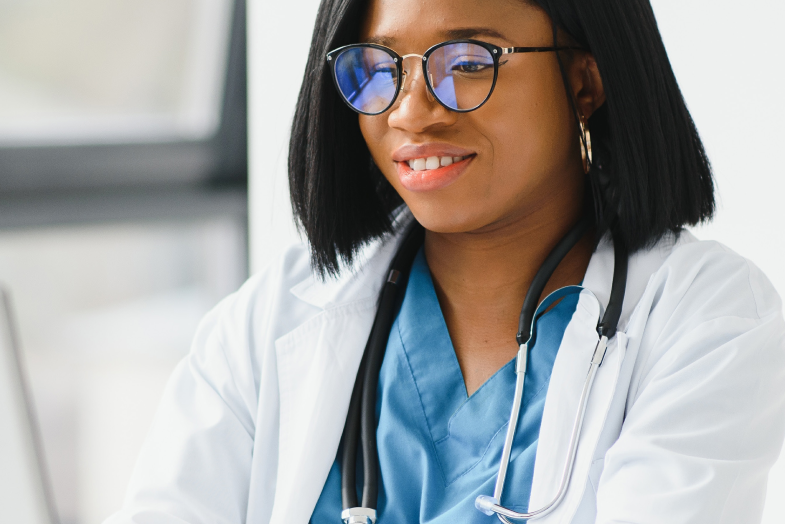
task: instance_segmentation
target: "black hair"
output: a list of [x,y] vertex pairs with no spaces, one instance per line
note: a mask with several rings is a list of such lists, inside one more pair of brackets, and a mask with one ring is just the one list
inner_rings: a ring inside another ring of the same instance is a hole
[[[594,160],[589,176],[598,238],[610,229],[615,241],[623,242],[631,253],[656,242],[665,234],[710,219],[715,210],[714,186],[710,163],[673,73],[649,0],[531,0],[547,12],[555,25],[595,57],[606,95],[606,102],[588,119]],[[321,274],[336,274],[343,263],[350,263],[360,246],[393,230],[393,211],[403,202],[374,163],[360,131],[357,114],[345,106],[335,88],[325,58],[327,51],[357,42],[367,0],[321,0],[308,59],[295,113],[289,149],[289,177],[291,200],[296,221],[310,243],[313,267]]]

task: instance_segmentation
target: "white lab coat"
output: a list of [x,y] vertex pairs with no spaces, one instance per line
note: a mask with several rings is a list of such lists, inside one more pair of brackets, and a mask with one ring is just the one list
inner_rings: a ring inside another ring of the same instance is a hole
[[[670,236],[631,257],[624,308],[617,336],[612,340],[591,394],[570,487],[561,506],[540,523],[733,524],[760,522],[768,472],[779,453],[785,431],[785,330],[779,297],[759,268],[716,242],[700,242],[686,232],[677,240]],[[307,524],[336,455],[356,373],[374,317],[378,294],[399,238],[369,245],[358,264],[338,278],[323,282],[311,275],[308,250],[297,245],[216,307],[202,322],[189,355],[174,371],[135,470],[124,506],[105,524],[285,524]],[[596,310],[583,296],[565,333],[553,369],[543,415],[530,506],[539,507],[554,495],[565,458],[568,436],[596,338]],[[613,248],[604,242],[592,256],[583,284],[607,304],[613,269]]]

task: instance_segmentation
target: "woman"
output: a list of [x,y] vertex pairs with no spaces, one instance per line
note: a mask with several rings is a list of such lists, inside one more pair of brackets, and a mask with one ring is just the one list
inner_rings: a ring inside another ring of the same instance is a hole
[[[124,508],[109,523],[314,523],[347,521],[368,523],[375,507],[379,522],[494,522],[474,507],[476,497],[493,495],[516,383],[519,327],[520,306],[565,286],[582,284],[589,292],[564,297],[539,318],[536,337],[522,347],[528,364],[502,504],[518,513],[543,507],[558,493],[586,371],[603,334],[609,339],[589,398],[574,464],[563,498],[541,522],[722,523],[759,522],[768,471],[780,450],[784,428],[785,331],[779,298],[757,267],[715,242],[699,242],[682,228],[709,219],[715,209],[709,164],[670,67],[648,1],[488,0],[323,0],[319,13],[290,143],[290,182],[293,207],[310,249],[295,247],[210,313],[200,327],[191,354],[175,371],[134,475]],[[403,290],[382,300],[393,326],[373,329],[384,352],[377,375],[363,356],[383,288]],[[370,410],[378,454],[358,453],[352,397]],[[556,246],[572,233],[574,241],[540,290],[536,275]],[[625,282],[618,322],[604,323],[613,281]],[[406,263],[388,270],[396,253],[409,253]],[[378,494],[366,486],[366,476],[378,480]]]

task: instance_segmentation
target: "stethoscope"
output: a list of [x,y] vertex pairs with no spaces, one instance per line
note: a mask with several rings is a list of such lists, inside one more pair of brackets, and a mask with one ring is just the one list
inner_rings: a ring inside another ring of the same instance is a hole
[[[621,242],[614,242],[614,270],[609,304],[597,325],[598,340],[590,362],[571,433],[566,460],[557,494],[550,503],[537,510],[526,513],[514,512],[500,504],[522,400],[529,348],[535,344],[537,319],[555,302],[568,295],[578,293],[587,294],[599,303],[592,292],[580,286],[568,286],[552,292],[538,305],[538,301],[548,281],[558,265],[583,236],[589,227],[589,221],[584,219],[577,224],[564,236],[550,253],[534,277],[523,303],[516,338],[519,348],[516,358],[516,384],[512,408],[493,496],[480,495],[475,502],[477,509],[489,515],[496,514],[501,521],[510,523],[509,519],[532,519],[542,517],[553,511],[563,499],[569,484],[589,396],[598,370],[605,356],[608,340],[615,335],[622,308],[627,277],[628,255]],[[376,520],[376,505],[378,494],[378,461],[376,437],[376,397],[379,375],[390,332],[394,321],[397,299],[405,292],[409,269],[424,238],[424,229],[415,222],[410,226],[398,251],[393,260],[381,293],[379,306],[364,353],[353,389],[343,435],[343,451],[341,461],[342,520],[347,524],[374,524]],[[359,446],[362,455],[363,477],[362,501],[359,505],[356,484],[356,464]]]

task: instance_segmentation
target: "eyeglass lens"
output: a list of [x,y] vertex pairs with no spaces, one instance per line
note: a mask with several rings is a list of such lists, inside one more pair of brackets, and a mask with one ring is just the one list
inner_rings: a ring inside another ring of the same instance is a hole
[[397,65],[391,55],[385,51],[369,47],[354,47],[346,50],[336,57],[334,66],[336,81],[342,96],[354,109],[362,113],[375,114],[382,112],[387,108],[395,97],[397,89]]
[[[443,105],[452,110],[465,111],[475,109],[486,100],[492,89],[495,75],[495,66],[491,52],[483,46],[466,42],[447,44],[437,48],[429,55],[426,66],[427,79],[436,97]],[[337,57],[334,64],[336,80],[342,96],[357,111],[368,114],[376,114],[384,111],[393,101],[397,93],[398,65],[390,54],[383,50],[369,47],[349,48]]]
[[483,47],[472,43],[453,43],[438,48],[428,57],[427,68],[428,80],[435,95],[441,103],[450,109],[464,111],[476,108],[486,100],[493,86],[494,78],[494,61],[490,51]]

